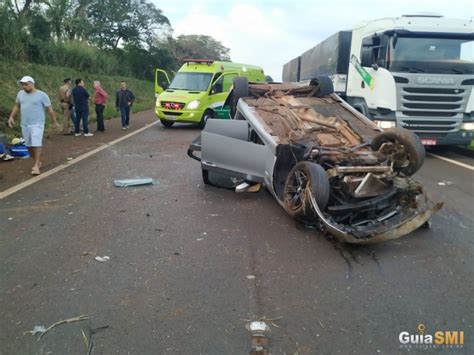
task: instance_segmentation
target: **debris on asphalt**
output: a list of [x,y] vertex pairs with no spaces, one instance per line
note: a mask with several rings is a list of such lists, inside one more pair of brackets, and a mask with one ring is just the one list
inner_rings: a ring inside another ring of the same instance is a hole
[[88,330],[88,335],[87,337],[83,329],[81,327],[81,331],[83,338],[84,342],[86,346],[87,351],[87,355],[89,355],[92,353],[93,345],[94,347],[93,336],[96,334],[100,331],[109,328],[108,324],[107,326],[104,326],[96,328],[91,329],[90,327]]
[[42,334],[46,332],[46,327],[42,325],[41,326],[35,325],[37,326],[34,326],[33,330],[25,332],[25,334],[30,333],[31,335]]
[[9,222],[10,221],[14,219],[11,217],[8,218]]
[[440,186],[447,186],[455,184],[451,181],[443,180],[441,181],[439,181],[438,184]]
[[86,320],[90,319],[90,315],[81,315],[79,316],[59,321],[46,328],[43,326],[36,326],[32,329],[34,330],[24,332],[24,335],[29,334],[33,335],[40,334],[40,335],[37,340],[39,341],[45,334],[55,327],[60,325],[62,324],[69,323]]
[[270,330],[269,326],[265,322],[261,321],[253,321],[246,324],[246,329],[252,333],[251,344],[251,349],[250,354],[260,355],[264,355],[268,354],[268,349],[265,349],[269,342],[267,338],[264,333]]
[[248,324],[247,325],[247,329],[252,332],[264,332],[268,330],[269,329],[265,322],[261,321],[254,321]]
[[101,262],[106,262],[110,260],[110,257],[109,256],[105,256],[101,257],[100,256],[96,256],[95,259],[96,261]]
[[138,186],[154,184],[155,183],[153,179],[151,178],[138,178],[136,179],[120,179],[114,180],[114,186],[119,187],[125,187]]
[[253,275],[247,275],[247,279],[252,280],[250,279],[255,279],[255,276]]

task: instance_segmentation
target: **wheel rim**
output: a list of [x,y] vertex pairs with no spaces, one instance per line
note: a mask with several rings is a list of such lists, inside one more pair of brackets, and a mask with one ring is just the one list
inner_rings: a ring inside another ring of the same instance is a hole
[[287,195],[287,203],[289,208],[293,210],[297,210],[303,206],[304,200],[305,191],[308,185],[309,180],[306,173],[298,169],[296,169],[292,174],[290,178],[286,187]]

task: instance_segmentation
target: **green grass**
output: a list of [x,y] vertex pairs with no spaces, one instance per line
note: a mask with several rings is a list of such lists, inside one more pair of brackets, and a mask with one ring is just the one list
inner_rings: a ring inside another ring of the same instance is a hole
[[[107,119],[118,116],[118,114],[115,109],[115,95],[116,91],[119,87],[120,81],[125,80],[129,89],[135,94],[136,100],[133,106],[133,112],[141,111],[153,108],[155,100],[154,95],[154,85],[152,82],[119,76],[114,76],[80,72],[70,68],[42,65],[30,63],[14,62],[4,58],[0,58],[0,78],[2,78],[2,93],[0,96],[0,133],[5,133],[9,139],[15,136],[20,136],[19,115],[16,118],[16,124],[14,128],[10,129],[7,124],[8,117],[15,102],[16,95],[21,88],[17,82],[23,75],[30,75],[35,79],[37,88],[45,92],[49,95],[59,123],[62,127],[62,115],[58,95],[59,88],[63,83],[64,77],[71,77],[73,80],[77,78],[82,78],[91,97],[94,91],[92,85],[94,80],[99,80],[109,97],[103,116]],[[93,103],[91,100],[89,104],[90,118],[90,122],[95,122],[96,118]],[[50,128],[51,120],[47,116],[46,125],[46,133]]]

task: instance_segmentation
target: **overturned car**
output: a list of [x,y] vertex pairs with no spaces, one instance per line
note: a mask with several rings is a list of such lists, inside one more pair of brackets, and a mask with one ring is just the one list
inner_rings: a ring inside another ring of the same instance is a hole
[[[228,100],[233,119],[210,119],[201,134],[189,147],[188,154],[201,162],[203,179],[206,184],[219,185],[211,180],[211,175],[232,177],[237,191],[255,188],[259,184],[264,184],[288,214],[299,220],[316,224],[343,242],[361,244],[399,238],[428,223],[432,214],[442,207],[442,203],[434,204],[427,197],[421,185],[410,177],[423,165],[425,150],[418,137],[403,128],[393,128],[382,131],[367,118],[355,110],[334,93],[329,78],[324,77],[311,80],[310,85],[290,84],[248,84],[245,78],[236,78],[233,89]],[[196,150],[201,152],[200,159],[196,154]]]

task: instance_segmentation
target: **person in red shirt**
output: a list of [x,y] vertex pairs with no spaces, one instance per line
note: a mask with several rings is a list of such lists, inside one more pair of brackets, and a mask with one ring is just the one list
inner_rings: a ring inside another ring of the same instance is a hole
[[104,122],[104,118],[103,114],[107,100],[108,96],[104,89],[101,86],[100,82],[98,81],[94,81],[93,85],[95,90],[94,101],[95,105],[95,109],[97,120],[97,128],[96,132],[104,133],[105,129]]

